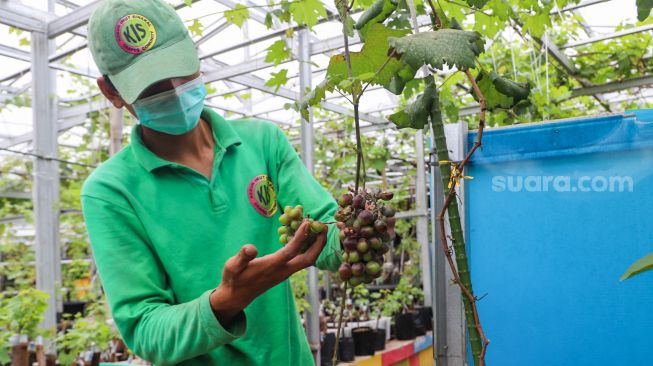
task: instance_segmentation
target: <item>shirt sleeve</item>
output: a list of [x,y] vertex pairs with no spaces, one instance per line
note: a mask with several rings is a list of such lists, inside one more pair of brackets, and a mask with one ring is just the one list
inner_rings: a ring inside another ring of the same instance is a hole
[[214,290],[209,290],[190,302],[174,305],[174,296],[167,284],[165,271],[150,247],[143,225],[132,209],[120,207],[103,199],[82,195],[82,206],[93,253],[103,286],[111,308],[114,320],[127,345],[139,356],[159,366],[172,365],[203,354],[235,340],[244,335],[246,328],[246,319],[244,313],[239,314],[227,328],[223,327],[213,313],[209,299],[210,293]]
[[[337,204],[333,197],[323,188],[311,174],[303,163],[283,132],[275,127],[277,138],[277,158],[278,202],[281,210],[287,205],[293,205],[301,204],[304,208],[304,212],[314,219],[324,222],[334,222],[334,215],[337,208]],[[338,228],[333,224],[328,226],[327,244],[316,262],[316,267],[324,270],[337,271],[342,261],[342,249],[340,241]]]

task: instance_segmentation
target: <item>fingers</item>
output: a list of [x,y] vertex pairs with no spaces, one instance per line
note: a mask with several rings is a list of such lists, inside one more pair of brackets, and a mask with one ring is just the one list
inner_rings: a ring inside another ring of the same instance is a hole
[[276,253],[279,257],[278,258],[280,261],[287,262],[297,256],[301,250],[305,236],[307,235],[307,232],[309,225],[308,221],[301,224],[301,225],[295,233],[292,239],[283,247]]
[[312,266],[316,261],[326,244],[327,240],[327,234],[328,230],[325,230],[317,236],[316,240],[310,245],[305,253],[298,255],[289,262],[290,266],[296,271]]
[[250,244],[248,244],[243,246],[237,254],[229,259],[225,265],[224,270],[227,273],[234,275],[241,273],[247,266],[250,261],[257,257],[258,251],[256,247]]

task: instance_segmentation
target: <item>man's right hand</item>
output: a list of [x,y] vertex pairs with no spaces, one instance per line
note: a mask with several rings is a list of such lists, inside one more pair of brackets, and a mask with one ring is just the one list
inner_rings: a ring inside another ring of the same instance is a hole
[[221,283],[211,295],[210,300],[212,308],[221,324],[225,326],[239,313],[257,297],[286,279],[295,272],[313,265],[322,251],[326,243],[328,230],[325,230],[317,236],[315,241],[305,253],[300,253],[304,240],[310,230],[308,222],[304,222],[297,231],[292,240],[276,252],[262,257],[257,258],[258,251],[256,247],[250,244],[244,245],[238,253],[227,261],[224,267]]

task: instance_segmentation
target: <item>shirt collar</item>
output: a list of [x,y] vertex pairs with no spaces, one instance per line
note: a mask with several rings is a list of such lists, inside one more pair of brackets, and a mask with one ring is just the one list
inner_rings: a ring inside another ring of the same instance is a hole
[[[202,112],[201,118],[210,123],[215,144],[216,150],[221,149],[227,149],[232,146],[236,146],[242,143],[240,137],[230,124],[220,115],[211,109],[205,107]],[[148,149],[143,142],[141,134],[143,129],[140,125],[136,125],[132,130],[131,135],[131,144],[133,152],[137,160],[144,168],[150,172],[156,169],[166,166],[173,165],[174,163],[161,158]]]

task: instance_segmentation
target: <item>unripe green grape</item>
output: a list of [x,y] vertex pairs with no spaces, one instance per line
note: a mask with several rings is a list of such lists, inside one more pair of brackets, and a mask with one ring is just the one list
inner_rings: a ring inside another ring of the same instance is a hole
[[374,232],[374,228],[370,226],[365,226],[360,229],[360,235],[365,238],[368,238],[373,236]]
[[361,253],[366,253],[369,249],[369,245],[366,239],[360,239],[357,243],[357,247],[356,245],[357,250]]
[[284,214],[288,215],[289,213],[290,215],[290,211],[293,209],[292,206],[285,206],[284,209]]
[[365,262],[369,262],[373,260],[373,255],[369,252],[368,252],[363,255],[363,261]]
[[284,226],[289,224],[290,220],[289,216],[285,214],[282,214],[279,218],[279,220],[280,224],[284,225]]
[[302,212],[296,208],[295,208],[291,210],[289,214],[289,217],[294,220],[298,220],[302,218]]
[[279,235],[283,235],[288,233],[288,228],[286,226],[282,226],[278,228],[278,233]]
[[288,243],[288,236],[285,234],[284,234],[279,237],[279,239],[280,243],[284,245]]
[[354,276],[349,279],[349,283],[351,287],[356,287],[362,284],[363,283],[363,279],[362,277]]
[[371,261],[366,264],[366,270],[365,268],[366,273],[373,276],[379,273],[381,269],[381,267],[378,262],[373,261]]
[[351,263],[356,263],[360,261],[360,256],[358,252],[356,251],[350,251],[348,255],[348,262]]
[[311,232],[319,234],[320,233],[326,228],[326,225],[322,223],[317,221],[314,221],[310,223],[310,226]]
[[383,244],[380,238],[376,237],[372,237],[374,238],[369,239],[370,247],[375,250],[376,250],[380,249]]
[[293,220],[290,225],[291,228],[296,231],[297,230],[298,230],[301,225],[302,222],[298,220]]

